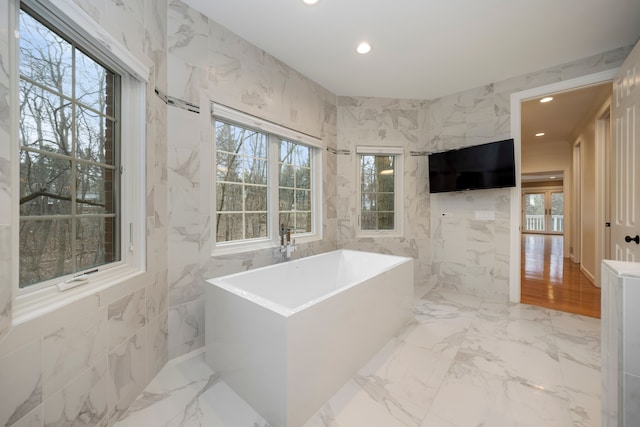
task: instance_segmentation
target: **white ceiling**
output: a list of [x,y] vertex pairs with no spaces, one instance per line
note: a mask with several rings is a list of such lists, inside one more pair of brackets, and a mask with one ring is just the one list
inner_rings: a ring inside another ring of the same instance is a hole
[[[634,44],[640,35],[640,1],[636,0],[388,0],[320,0],[315,6],[308,6],[300,0],[183,0],[188,4],[331,91],[337,95],[421,99],[432,99],[597,54],[615,48]],[[370,54],[362,56],[355,53],[356,44],[364,38],[374,46]]]
[[[578,129],[601,108],[606,100],[612,94],[612,83],[607,83],[573,90],[561,93],[552,94],[553,100],[547,103],[539,103],[542,96],[522,103],[521,112],[521,138],[522,144],[534,144],[540,141],[549,141],[563,143],[571,143],[577,136]],[[539,132],[544,132],[545,136],[539,137],[534,135]]]

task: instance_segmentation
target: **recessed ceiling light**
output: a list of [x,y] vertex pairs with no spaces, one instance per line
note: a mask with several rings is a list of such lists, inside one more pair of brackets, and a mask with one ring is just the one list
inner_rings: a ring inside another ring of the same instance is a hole
[[316,4],[318,0],[303,0],[304,3],[310,5]]
[[545,97],[540,100],[541,103],[545,103],[549,102],[553,100],[553,97],[547,96],[549,97]]
[[538,137],[544,136],[546,134],[543,132],[538,132],[540,133],[536,133],[535,136]]
[[371,50],[371,46],[368,42],[364,41],[360,43],[359,43],[356,50],[359,54],[366,54],[370,52]]

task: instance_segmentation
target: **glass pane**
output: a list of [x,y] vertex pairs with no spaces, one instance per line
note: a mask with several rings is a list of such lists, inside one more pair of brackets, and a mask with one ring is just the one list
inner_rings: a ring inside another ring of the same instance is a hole
[[375,163],[375,156],[369,155],[362,155],[361,158],[361,163],[362,175],[374,175],[376,174]]
[[268,201],[268,196],[267,187],[263,186],[245,186],[245,211],[250,212],[263,211],[267,211]]
[[20,73],[25,76],[67,96],[71,96],[72,90],[72,46],[67,42],[26,13],[21,10],[19,15],[20,37]]
[[21,151],[20,156],[20,216],[40,215],[71,214],[71,161],[25,151]]
[[375,193],[362,193],[361,198],[361,210],[364,211],[375,211],[377,207],[377,198]]
[[61,220],[21,221],[19,239],[19,276],[20,288],[39,282],[72,273],[71,219]]
[[287,212],[283,213],[281,212],[279,215],[279,223],[278,221],[279,226],[284,225],[285,228],[291,228],[295,226],[295,213],[291,212]]
[[227,211],[243,211],[243,201],[242,184],[236,184],[218,183],[216,186],[216,212]]
[[256,131],[245,129],[243,134],[242,134],[244,146],[244,155],[247,156],[260,158],[265,159],[267,158],[266,151],[267,153],[267,136],[263,134]]
[[394,212],[394,204],[395,198],[394,194],[378,194],[378,199],[377,210],[379,211]]
[[361,216],[361,229],[364,230],[377,230],[377,220],[378,214],[375,212],[363,212]]
[[250,239],[256,238],[267,237],[267,213],[250,213],[246,215],[246,233],[245,238]]
[[113,218],[100,218],[82,218],[77,220],[76,227],[76,270],[84,270],[117,260],[114,243],[116,236]]
[[380,192],[384,192],[393,193],[395,189],[394,186],[394,175],[392,174],[381,174],[378,178],[378,182],[379,186],[378,191]]
[[303,211],[310,211],[311,209],[310,191],[302,190],[296,190],[295,195],[296,193],[296,210]]
[[394,160],[394,156],[377,155],[375,158],[375,165],[377,174],[388,175],[394,173],[394,165],[393,167]]
[[288,164],[280,164],[279,182],[279,186],[293,188],[295,184],[295,170],[293,166]]
[[296,187],[300,189],[311,189],[311,170],[307,168],[298,168],[296,171]]
[[241,145],[240,133],[242,132],[242,129],[232,125],[216,121],[215,125],[216,127],[216,151],[223,151],[236,154],[240,153]]
[[393,212],[379,212],[378,215],[378,229],[381,230],[393,230],[394,228],[394,216]]
[[294,233],[302,233],[311,232],[311,213],[301,213],[299,212],[295,214],[296,221]]
[[113,97],[108,95],[113,90],[113,86],[115,82],[113,73],[109,72],[102,66],[87,56],[82,52],[76,49],[76,91],[75,96],[78,101],[96,110],[104,115],[113,115]]
[[551,232],[563,232],[564,228],[564,194],[561,192],[551,193],[551,200],[552,204],[551,209]]
[[295,165],[299,167],[310,167],[310,148],[306,146],[299,144],[295,144],[294,157]]
[[19,137],[22,145],[65,155],[72,155],[72,114],[69,102],[63,98],[21,80],[20,85],[20,120]]
[[216,152],[216,158],[217,164],[216,177],[217,181],[238,182],[242,182],[241,163],[242,157],[222,152]]
[[107,120],[103,117],[89,110],[79,107],[76,109],[77,115],[77,141],[76,145],[77,155],[80,158],[97,162],[113,164],[113,146],[114,142],[113,137],[113,122]]
[[260,184],[267,185],[267,161],[254,158],[246,158],[244,164],[244,178],[246,183],[256,184]]
[[115,212],[114,177],[114,171],[103,167],[81,163],[78,167],[76,186],[77,198],[77,214],[83,214],[92,213],[96,214],[109,213]]
[[295,209],[294,202],[294,190],[284,189],[279,189],[279,211],[291,211]]
[[281,141],[280,144],[279,161],[283,163],[294,164],[294,156],[295,144],[291,142],[287,141]]
[[235,214],[218,213],[216,219],[216,242],[222,242],[240,240],[243,238],[243,214],[239,213]]
[[525,231],[545,231],[544,204],[544,193],[532,193],[530,194],[525,194]]

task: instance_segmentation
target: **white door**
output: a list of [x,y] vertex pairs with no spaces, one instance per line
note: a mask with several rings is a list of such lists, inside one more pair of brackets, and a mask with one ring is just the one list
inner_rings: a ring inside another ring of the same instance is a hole
[[611,244],[611,256],[617,260],[632,261],[640,262],[640,118],[640,43],[638,43],[625,61],[614,80],[614,89],[612,106],[614,142],[613,179],[613,194]]
[[561,234],[564,232],[564,196],[562,187],[550,189],[528,189],[524,191],[523,202],[523,232],[528,233]]

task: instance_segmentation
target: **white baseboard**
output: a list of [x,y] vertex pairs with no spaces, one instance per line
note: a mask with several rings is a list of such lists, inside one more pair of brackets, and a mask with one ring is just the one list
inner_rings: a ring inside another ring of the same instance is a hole
[[589,279],[594,286],[597,286],[594,274],[593,274],[589,271],[581,264],[580,267],[581,272]]

